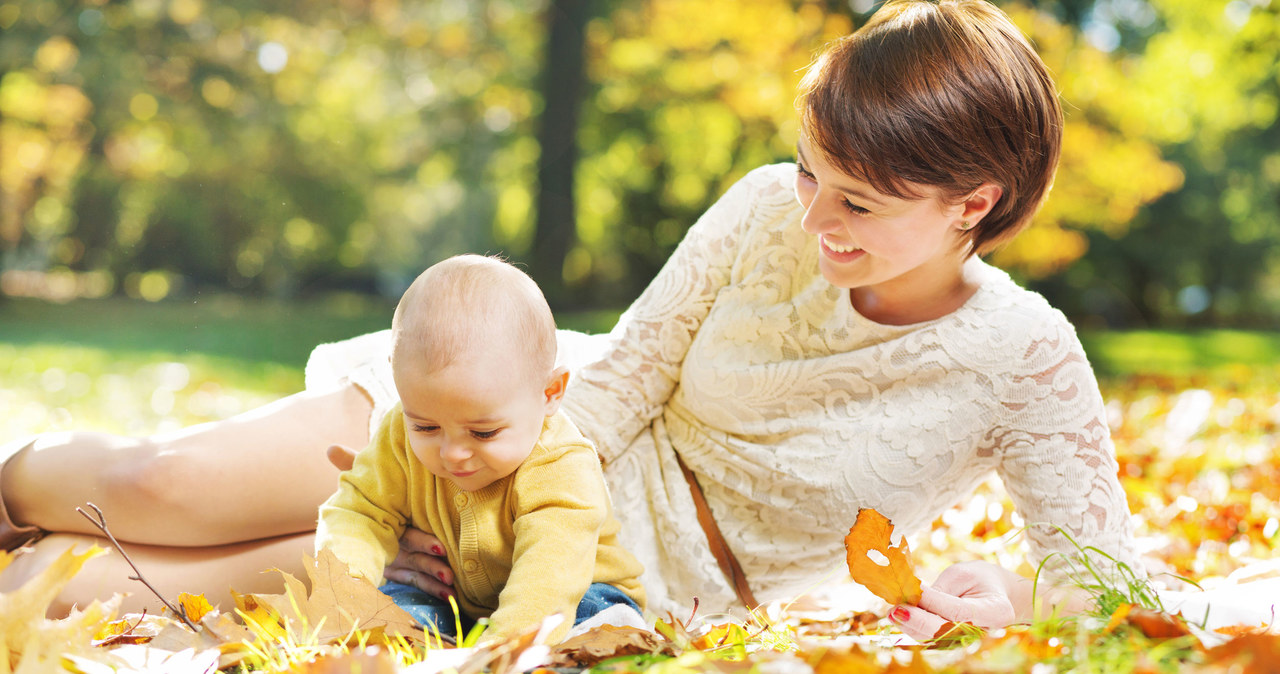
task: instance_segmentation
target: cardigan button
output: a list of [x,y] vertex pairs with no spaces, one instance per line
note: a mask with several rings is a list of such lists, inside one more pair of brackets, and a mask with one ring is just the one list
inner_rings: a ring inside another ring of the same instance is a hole
[[466,494],[456,494],[455,497],[455,502],[458,507],[465,507],[468,503],[469,499]]
[[480,566],[479,562],[476,560],[465,560],[463,564],[464,570],[468,572],[474,572],[478,570]]

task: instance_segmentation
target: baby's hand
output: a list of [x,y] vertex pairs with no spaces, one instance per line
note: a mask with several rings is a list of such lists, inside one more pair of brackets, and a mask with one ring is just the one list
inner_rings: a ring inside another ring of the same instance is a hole
[[352,450],[344,446],[335,444],[330,446],[327,450],[327,458],[339,471],[346,471],[351,469],[355,459],[356,453]]
[[397,556],[385,569],[384,574],[386,580],[414,586],[427,593],[442,599],[454,594],[452,586],[453,574],[445,558],[444,548],[438,538],[417,529],[408,528],[400,539],[400,550]]

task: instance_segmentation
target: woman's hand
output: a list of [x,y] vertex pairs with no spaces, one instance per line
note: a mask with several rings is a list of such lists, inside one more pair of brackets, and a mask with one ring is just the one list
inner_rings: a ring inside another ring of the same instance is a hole
[[384,575],[387,580],[414,586],[428,594],[444,599],[453,594],[453,574],[445,558],[445,552],[438,538],[417,529],[410,528],[405,531],[400,540],[400,550],[397,556],[384,570]]
[[932,586],[924,585],[919,606],[895,606],[889,613],[890,620],[897,624],[905,634],[921,642],[934,638],[947,622],[967,622],[983,628],[1001,628],[1017,622],[1028,620],[1031,613],[1032,582],[994,564],[980,561],[973,561],[953,565],[942,572]]
[[[419,530],[411,528],[405,531],[400,540],[400,550],[396,557],[384,570],[384,577],[388,580],[413,586],[431,595],[444,599],[453,594],[453,574],[445,558],[444,548],[438,538]],[[336,468],[343,471],[352,469],[356,453],[342,445],[331,445],[327,451],[327,457]]]

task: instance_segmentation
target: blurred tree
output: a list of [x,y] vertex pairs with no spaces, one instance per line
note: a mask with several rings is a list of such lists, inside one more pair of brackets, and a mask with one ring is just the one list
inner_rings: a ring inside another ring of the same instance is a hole
[[[535,147],[529,137],[539,34],[528,29],[538,1],[400,3],[396,0],[330,4],[137,0],[123,4],[97,0],[69,5],[41,0],[16,0],[0,4],[0,67],[6,74],[0,85],[0,142],[26,149],[4,164],[3,264],[100,271],[131,293],[159,298],[184,281],[287,295],[312,286],[380,282],[392,293],[425,264],[454,251],[492,249],[496,239],[518,239],[529,218],[494,223],[502,208],[528,192]],[[59,138],[81,148],[82,164],[71,151],[55,151]],[[87,105],[65,102],[74,91]],[[61,97],[46,110],[36,103]]]
[[1162,195],[1180,186],[1183,176],[1180,168],[1163,157],[1154,134],[1133,128],[1124,121],[1139,104],[1138,95],[1129,85],[1124,65],[1091,43],[1082,32],[1056,19],[1052,14],[1013,4],[1005,8],[1028,35],[1057,80],[1063,102],[1065,122],[1060,163],[1051,194],[1029,229],[991,257],[994,263],[1032,281],[1062,273],[1087,254],[1091,231],[1122,237],[1141,208]]
[[564,260],[576,238],[575,175],[579,153],[577,140],[585,79],[585,33],[589,12],[587,0],[551,0],[546,13],[547,33],[540,88],[544,104],[538,123],[538,142],[539,148],[537,209],[530,263],[532,276],[539,280],[553,307],[557,309],[566,295],[563,280]]
[[[123,292],[153,298],[209,286],[287,295],[336,286],[395,294],[420,268],[456,251],[502,252],[528,265],[557,307],[624,304],[638,294],[696,218],[735,180],[757,165],[791,159],[796,135],[795,88],[817,48],[852,29],[879,4],[871,0],[612,0],[601,4],[578,0],[341,0],[331,3],[182,0],[0,0],[0,282],[12,289],[20,269],[47,270],[73,293]],[[1272,0],[1030,0],[1000,3],[1029,34],[1058,78],[1068,114],[1063,159],[1054,192],[1030,230],[993,259],[1046,292],[1070,313],[1111,322],[1180,323],[1270,316],[1280,302],[1275,250],[1280,171],[1277,3]]]
[[687,229],[728,186],[752,168],[792,156],[796,137],[796,113],[793,102],[799,78],[820,45],[851,30],[853,23],[848,4],[835,13],[824,2],[765,0],[728,4],[714,0],[622,1],[608,17],[591,20],[587,29],[588,75],[593,85],[579,138],[584,152],[578,172],[578,243],[568,252],[564,266],[566,281],[581,303],[615,305],[632,300],[656,272]]
[[[1164,156],[1185,176],[1182,187],[1134,213],[1126,229],[1089,232],[1089,254],[1081,263],[1042,285],[1071,314],[1100,324],[1173,326],[1229,323],[1271,326],[1280,304],[1280,279],[1276,244],[1280,235],[1280,5],[1265,1],[1152,0],[1141,4],[1152,12],[1146,21],[1116,22],[1126,32],[1107,46],[1122,45],[1108,55],[1124,75],[1115,88],[1122,94],[1103,107],[1109,124],[1127,139],[1144,138],[1158,144]],[[1117,190],[1151,177],[1126,171],[1110,182]]]

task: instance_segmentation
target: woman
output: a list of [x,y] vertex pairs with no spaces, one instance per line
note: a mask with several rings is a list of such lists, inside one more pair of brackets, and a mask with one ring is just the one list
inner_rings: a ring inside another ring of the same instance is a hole
[[[1004,14],[982,0],[893,0],[856,33],[832,45],[809,71],[802,88],[802,122],[796,164],[761,167],[734,186],[696,223],[658,276],[609,334],[563,349],[601,355],[578,370],[564,407],[600,450],[627,545],[647,567],[643,583],[657,613],[698,599],[713,611],[796,596],[844,565],[842,540],[860,507],[875,507],[905,533],[919,531],[996,470],[1026,521],[1035,558],[1077,551],[1069,537],[1137,568],[1131,529],[1097,385],[1073,330],[1060,313],[978,258],[1023,229],[1049,190],[1058,157],[1062,120],[1053,83],[1042,62]],[[373,335],[318,350],[312,358],[309,390],[258,413],[159,439],[131,440],[86,436],[44,439],[16,454],[0,472],[0,492],[14,520],[58,531],[88,531],[64,512],[82,498],[110,502],[115,532],[139,543],[198,546],[185,554],[211,560],[226,551],[252,569],[280,565],[314,522],[314,507],[335,483],[318,450],[333,443],[362,446],[370,417],[391,404],[382,336]],[[946,619],[999,627],[1031,617],[1031,582],[989,563],[970,562],[946,569],[915,607],[895,606],[889,615],[911,636],[930,637]],[[387,577],[445,593],[451,574],[431,553],[434,540],[411,539]],[[281,470],[293,477],[287,489],[252,500]],[[193,483],[220,505],[182,502]],[[145,508],[157,501],[174,510],[148,520]],[[59,461],[97,468],[67,476]],[[167,564],[164,568],[193,585],[191,571]],[[50,484],[60,484],[72,498],[49,497]]]

